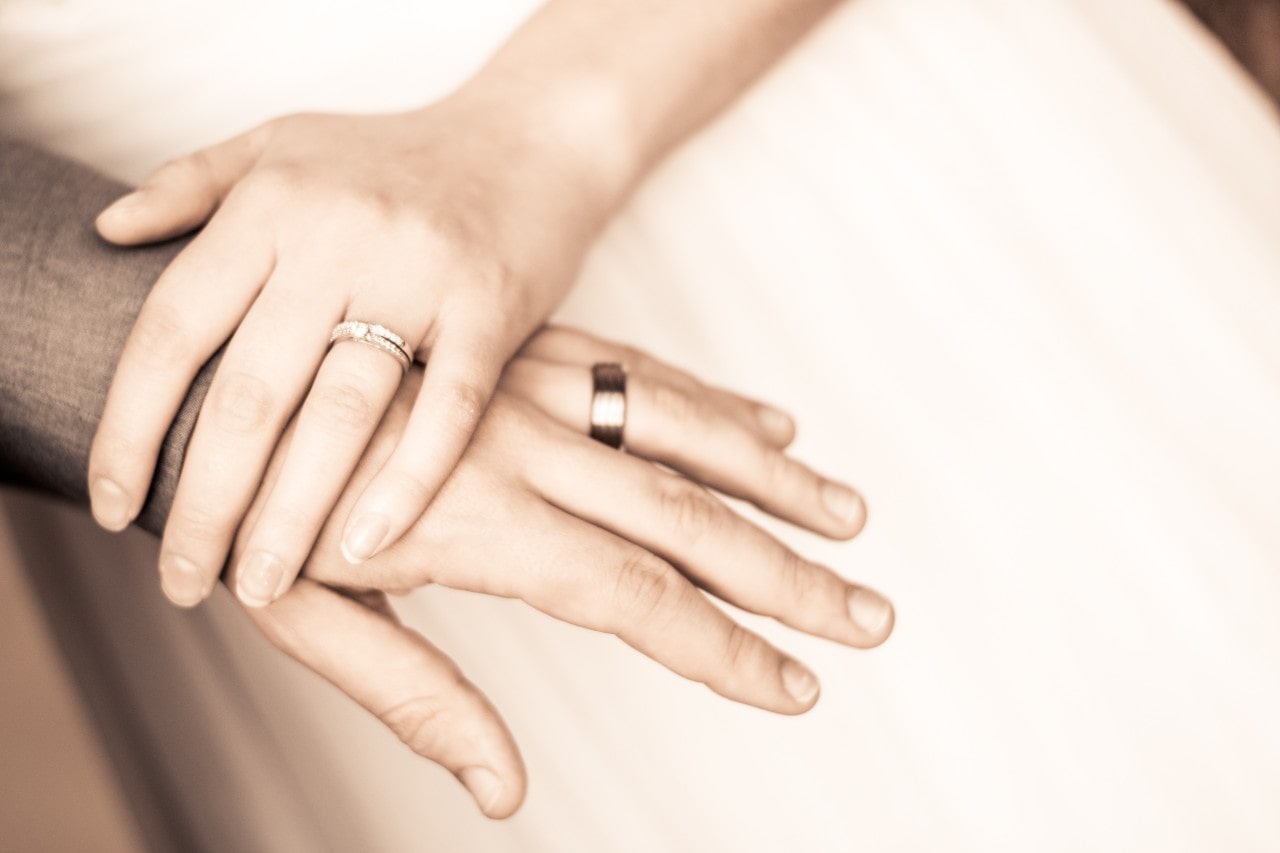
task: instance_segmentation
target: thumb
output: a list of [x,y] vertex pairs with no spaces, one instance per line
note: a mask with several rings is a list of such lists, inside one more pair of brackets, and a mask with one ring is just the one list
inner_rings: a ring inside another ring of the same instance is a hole
[[99,214],[95,224],[99,233],[107,241],[121,245],[133,245],[169,239],[197,228],[211,216],[232,188],[252,166],[260,152],[259,134],[251,131],[210,147],[170,161],[158,169],[136,190],[119,199]]
[[356,601],[304,578],[268,607],[250,610],[250,617],[275,645],[322,676],[376,716],[417,753],[451,771],[470,792],[485,815],[501,820],[518,810],[526,790],[526,771],[511,733],[489,700],[458,671],[456,664],[417,633],[398,624],[384,597],[373,594]]

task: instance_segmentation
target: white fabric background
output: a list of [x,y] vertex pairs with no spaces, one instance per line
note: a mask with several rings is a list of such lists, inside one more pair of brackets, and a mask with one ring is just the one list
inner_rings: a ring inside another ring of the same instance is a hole
[[[524,811],[508,823],[485,822],[447,775],[420,762],[325,687],[261,650],[225,599],[214,603],[257,701],[269,708],[307,778],[326,778],[374,849],[614,851],[739,850],[1264,850],[1280,848],[1280,577],[1280,449],[1280,125],[1258,95],[1180,9],[1162,0],[862,0],[847,5],[747,98],[659,170],[602,240],[562,318],[635,342],[715,380],[784,404],[800,417],[799,455],[858,484],[871,502],[871,524],[855,543],[835,545],[785,531],[790,540],[895,597],[899,629],[884,649],[857,654],[751,620],[813,666],[825,684],[819,708],[798,720],[733,706],[675,678],[614,640],[555,623],[519,605],[431,588],[401,609],[493,696],[523,745],[533,783]],[[283,111],[402,108],[447,91],[533,4],[285,3],[208,3],[9,0],[0,7],[0,123],[134,181],[162,160]]]

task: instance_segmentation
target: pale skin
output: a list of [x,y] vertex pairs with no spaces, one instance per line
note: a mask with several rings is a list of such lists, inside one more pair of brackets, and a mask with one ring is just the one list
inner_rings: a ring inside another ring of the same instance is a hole
[[[562,299],[595,235],[657,160],[732,100],[834,5],[834,0],[741,0],[724,4],[694,4],[673,0],[551,0],[466,84],[440,102],[394,116],[302,115],[285,117],[160,168],[144,185],[100,214],[97,228],[106,239],[125,246],[160,240],[203,226],[203,230],[160,277],[126,345],[90,455],[89,484],[94,516],[108,529],[123,529],[141,510],[163,437],[195,372],[224,342],[228,345],[189,447],[161,547],[160,574],[165,595],[182,607],[197,604],[212,591],[286,424],[298,412],[296,431],[273,490],[237,555],[237,594],[247,606],[262,607],[288,591],[325,525],[340,523],[342,536],[320,542],[359,564],[399,542],[440,490],[476,429],[508,360]],[[402,382],[396,362],[366,345],[327,346],[329,330],[345,318],[380,323],[402,335],[426,367],[420,393],[396,445],[358,495],[333,514],[375,429]],[[861,511],[855,491],[831,481],[822,487],[831,517],[846,524]]]
[[[396,622],[383,593],[436,583],[523,600],[557,618],[616,634],[646,655],[729,698],[780,713],[803,713],[817,700],[818,680],[808,669],[710,605],[706,592],[812,634],[861,649],[876,646],[893,630],[893,609],[883,597],[799,556],[722,504],[705,486],[752,501],[771,514],[832,538],[851,538],[866,520],[858,492],[785,457],[793,422],[776,409],[715,389],[636,352],[564,330],[534,333],[559,302],[601,225],[662,155],[722,108],[834,4],[825,0],[749,0],[714,8],[671,2],[552,0],[470,82],[442,101],[403,115],[286,117],[167,165],[98,218],[99,233],[123,246],[158,240],[204,227],[156,283],[125,348],[91,452],[88,483],[95,517],[110,530],[125,527],[141,509],[161,442],[194,374],[219,346],[228,345],[190,442],[161,547],[161,585],[174,603],[191,607],[209,594],[226,564],[228,583],[269,638],[373,712],[418,752],[453,771],[492,818],[513,814],[525,794],[525,773],[513,740],[492,706],[442,653]],[[591,362],[621,360],[630,369],[627,455],[585,437]],[[421,362],[406,379],[387,354],[354,342],[327,348],[329,329],[346,318],[381,323],[405,337]]]
[[[854,537],[865,521],[865,511],[834,520],[821,497],[825,479],[784,453],[795,428],[766,406],[701,382],[641,353],[567,328],[540,331],[508,367],[472,441],[437,498],[398,543],[356,568],[338,556],[339,513],[326,525],[301,579],[280,600],[247,612],[274,643],[330,680],[377,716],[417,752],[454,772],[490,817],[506,817],[518,809],[526,787],[525,771],[513,739],[493,707],[445,655],[396,621],[382,591],[402,591],[430,583],[519,599],[559,619],[613,634],[672,670],[731,699],[783,714],[804,713],[818,700],[819,682],[808,669],[712,605],[704,592],[813,635],[861,649],[879,645],[894,628],[893,607],[878,593],[800,556],[723,504],[702,486],[712,486],[808,529],[838,538]],[[590,363],[620,361],[630,370],[629,454],[610,449],[583,435],[590,391]],[[338,503],[342,510],[356,500],[405,431],[421,376],[416,369],[402,386]],[[282,479],[300,418],[287,431],[240,533],[237,551],[249,546]],[[571,474],[584,468],[601,474],[589,481]]]

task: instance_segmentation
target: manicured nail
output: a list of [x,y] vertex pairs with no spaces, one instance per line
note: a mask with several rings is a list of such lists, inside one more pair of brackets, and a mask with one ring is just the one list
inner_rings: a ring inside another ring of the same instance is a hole
[[485,813],[489,813],[496,805],[502,796],[503,790],[501,783],[497,775],[487,768],[476,766],[463,769],[459,774],[462,781]]
[[794,432],[794,423],[788,415],[779,410],[763,405],[758,408],[757,414],[760,424],[766,433],[781,440],[790,437]]
[[822,500],[828,512],[842,523],[850,524],[857,520],[865,511],[863,500],[859,494],[849,487],[838,483],[827,481],[823,486],[821,492]]
[[372,557],[378,550],[389,531],[389,521],[379,514],[370,514],[355,520],[349,527],[343,540],[342,549],[344,557],[349,563],[357,564]]
[[251,607],[263,607],[275,600],[277,590],[283,577],[283,565],[273,554],[263,551],[257,551],[246,556],[241,566],[237,582],[237,594],[243,603]]
[[787,660],[782,664],[781,673],[783,684],[788,693],[801,705],[808,705],[818,693],[819,685],[815,676],[807,669],[793,660]]
[[181,607],[192,607],[200,603],[205,597],[205,582],[195,564],[183,557],[171,555],[163,558],[161,565],[161,579],[163,592],[173,603]]
[[122,488],[113,481],[105,477],[99,477],[90,485],[90,501],[93,515],[98,524],[109,531],[118,532],[124,530],[132,520],[132,511],[131,502]]
[[855,587],[849,592],[847,602],[851,620],[867,633],[873,636],[879,636],[893,617],[893,609],[891,604],[876,592],[865,588]]

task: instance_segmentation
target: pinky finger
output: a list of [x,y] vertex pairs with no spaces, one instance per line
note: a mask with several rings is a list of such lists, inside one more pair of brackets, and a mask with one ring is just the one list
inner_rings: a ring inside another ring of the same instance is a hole
[[252,618],[275,645],[329,681],[373,714],[418,754],[446,768],[459,779],[488,818],[505,818],[516,812],[524,798],[527,776],[513,737],[488,699],[460,673],[453,661],[419,635],[397,623],[388,610],[373,608],[312,581],[299,580],[290,592],[268,607],[249,611]]

